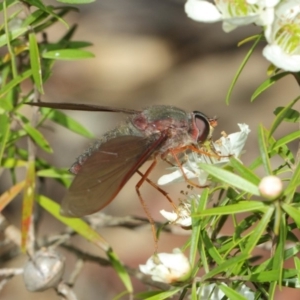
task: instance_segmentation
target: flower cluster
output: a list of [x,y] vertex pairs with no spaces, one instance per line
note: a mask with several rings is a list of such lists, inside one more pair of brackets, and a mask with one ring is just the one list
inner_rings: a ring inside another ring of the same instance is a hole
[[195,21],[212,23],[211,22],[223,21],[223,28],[226,33],[240,26],[251,24],[261,26],[268,44],[263,50],[263,55],[273,64],[279,68],[287,71],[296,72],[300,72],[300,2],[297,0],[247,0],[243,1],[237,0],[214,0],[215,5],[205,0],[188,0],[185,6],[185,10],[188,16]]
[[[224,134],[220,139],[214,142],[211,140],[209,148],[213,149],[211,157],[209,154],[203,154],[192,152],[187,155],[186,161],[181,168],[175,167],[175,171],[160,178],[158,182],[161,185],[185,180],[182,170],[189,179],[197,178],[200,184],[206,183],[208,174],[199,168],[199,163],[214,164],[220,167],[229,162],[230,157],[239,158],[244,146],[250,131],[249,126],[245,124],[238,124],[240,131],[228,135]],[[174,249],[173,253],[157,253],[147,260],[146,265],[140,265],[140,271],[146,275],[151,276],[152,280],[169,284],[176,284],[180,282],[184,282],[189,279],[192,269],[189,261],[179,249]],[[192,224],[190,199],[184,200],[178,206],[176,212],[161,211],[161,214],[170,222],[181,226],[184,228],[190,228]],[[216,294],[221,295],[220,300],[224,295],[216,285],[208,285],[197,292],[199,299],[209,299],[212,294]],[[249,292],[253,294],[246,286],[244,290],[239,290],[240,293],[244,295]],[[254,299],[251,296],[249,299]]]
[[[176,182],[180,182],[185,180],[182,171],[183,170],[187,178],[190,179],[197,178],[200,185],[203,186],[207,183],[208,173],[199,167],[199,163],[213,164],[219,167],[223,166],[229,162],[230,157],[239,158],[241,154],[247,139],[250,132],[249,126],[246,124],[238,124],[240,131],[228,135],[224,134],[220,139],[214,142],[212,141],[210,146],[214,151],[210,154],[200,154],[193,152],[188,155],[186,161],[181,168],[176,167],[174,172],[161,176],[158,181],[158,185],[164,185]],[[186,202],[182,201],[176,211],[170,212],[163,210],[160,213],[171,223],[179,225],[184,228],[192,226],[190,198]]]

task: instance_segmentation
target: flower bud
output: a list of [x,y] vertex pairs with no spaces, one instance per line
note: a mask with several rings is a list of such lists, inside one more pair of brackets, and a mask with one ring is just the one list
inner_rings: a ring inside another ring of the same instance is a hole
[[64,269],[64,258],[59,254],[55,251],[51,249],[42,248],[34,254],[34,256],[25,264],[23,276],[26,288],[32,292],[43,291],[50,288],[56,287],[60,281],[62,277]]
[[279,177],[272,175],[268,176],[267,176],[262,179],[258,187],[261,195],[262,196],[267,199],[269,200],[273,200],[277,198],[281,195],[283,189],[283,185],[281,180]]

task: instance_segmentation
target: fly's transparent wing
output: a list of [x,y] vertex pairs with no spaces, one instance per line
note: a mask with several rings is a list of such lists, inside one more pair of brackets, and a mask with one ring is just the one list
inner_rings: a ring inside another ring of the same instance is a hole
[[86,215],[91,214],[101,209],[114,199],[114,198],[125,184],[135,172],[167,138],[167,135],[154,135],[149,138],[134,136],[120,136],[103,143],[100,148],[89,156],[80,169],[75,177],[67,194],[62,202],[61,213],[66,216],[80,217]]

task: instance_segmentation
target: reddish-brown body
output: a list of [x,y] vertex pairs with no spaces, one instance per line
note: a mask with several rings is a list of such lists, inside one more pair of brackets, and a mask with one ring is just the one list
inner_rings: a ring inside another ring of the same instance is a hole
[[[199,112],[188,112],[172,106],[153,106],[141,111],[80,104],[56,103],[39,103],[31,105],[65,109],[122,112],[129,114],[126,121],[105,134],[83,153],[69,170],[76,175],[67,194],[64,198],[62,204],[62,213],[67,216],[74,216],[79,217],[96,212],[112,201],[125,184],[144,162],[158,154],[163,155],[170,151],[191,145],[197,145],[205,141],[210,135],[210,120],[203,114]],[[138,186],[146,179],[142,178]],[[150,168],[146,173],[150,173]]]

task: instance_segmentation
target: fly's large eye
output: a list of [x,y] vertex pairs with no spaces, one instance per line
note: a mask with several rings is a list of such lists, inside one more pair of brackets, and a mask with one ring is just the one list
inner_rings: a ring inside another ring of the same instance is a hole
[[210,124],[208,118],[202,113],[198,111],[194,111],[195,123],[199,133],[198,134],[197,142],[205,142],[210,132]]

